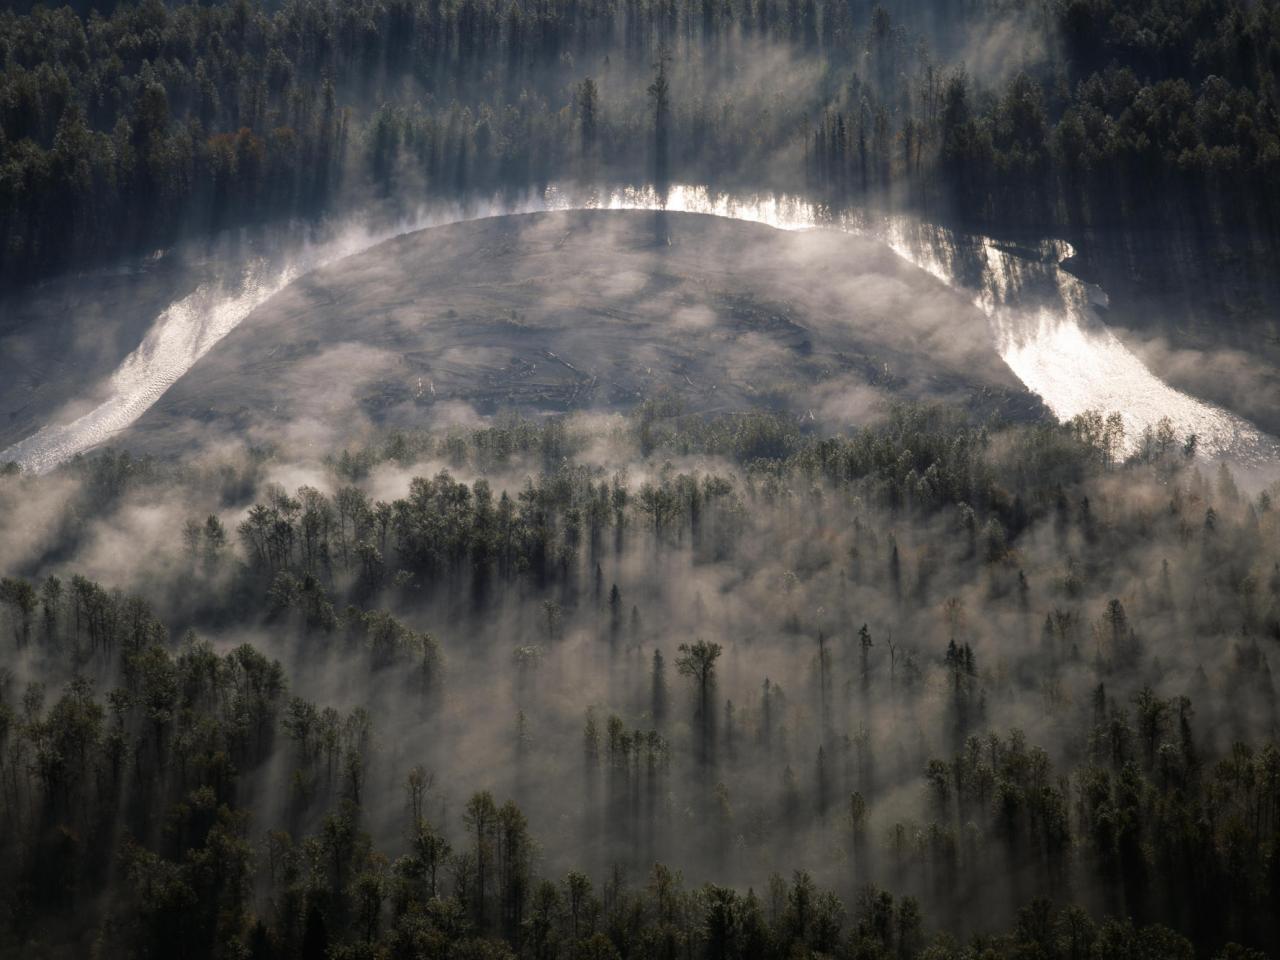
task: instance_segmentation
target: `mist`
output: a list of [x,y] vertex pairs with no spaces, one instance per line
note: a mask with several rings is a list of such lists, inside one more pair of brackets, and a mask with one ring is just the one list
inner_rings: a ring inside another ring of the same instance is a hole
[[[853,904],[869,882],[915,898],[932,924],[966,933],[1001,930],[1033,896],[1072,896],[1098,910],[1159,910],[1152,896],[1117,879],[1100,885],[1092,842],[1048,844],[1046,813],[1055,803],[1068,833],[1087,830],[1096,812],[1075,806],[1072,767],[1085,762],[1090,777],[1226,754],[1234,742],[1275,738],[1275,691],[1262,645],[1275,629],[1273,510],[1240,494],[1227,472],[1208,480],[1178,451],[1110,467],[1069,428],[1021,427],[946,435],[959,425],[943,411],[889,406],[875,425],[829,447],[784,422],[651,420],[644,416],[508,422],[434,435],[395,435],[326,462],[230,452],[174,468],[138,462],[118,490],[103,491],[113,455],[46,478],[10,477],[4,485],[5,528],[29,533],[6,547],[5,566],[40,581],[76,571],[119,587],[106,633],[137,596],[170,634],[180,703],[192,657],[236,657],[247,643],[278,664],[286,684],[257,705],[270,731],[224,789],[223,800],[251,812],[250,850],[265,850],[281,826],[297,837],[323,829],[329,803],[356,803],[359,827],[392,860],[413,847],[404,785],[412,770],[426,771],[420,815],[465,858],[464,807],[481,790],[516,802],[537,842],[529,867],[552,879],[573,869],[642,886],[656,861],[698,884],[769,890],[772,875],[800,869]],[[103,689],[135,689],[138,705],[117,718],[154,787],[179,797],[194,772],[178,760],[182,712],[135,728],[129,718],[155,695],[125,654],[76,625],[93,603],[69,590],[26,621],[7,605],[8,707],[16,716],[37,677],[51,705],[75,676]],[[325,766],[296,719],[305,708],[295,697],[368,725]],[[698,642],[718,648],[706,700],[676,666]],[[261,916],[282,908],[284,890],[259,878],[250,902]],[[107,787],[81,767],[64,786],[85,802]],[[760,462],[749,438],[778,430],[784,458]],[[15,798],[53,798],[26,776],[14,780]],[[452,890],[465,905],[477,894],[460,862]],[[212,516],[229,535],[223,545],[208,537]],[[1134,718],[1153,695],[1169,708]],[[149,829],[120,810],[125,830]],[[954,777],[993,777],[988,787]],[[988,807],[982,789],[1006,798]]]
[[1279,17],[1275,3],[850,0],[236,0],[75,0],[60,9],[21,3],[0,12],[0,956],[121,960],[1259,960],[1280,955],[1280,718],[1272,666],[1280,639],[1280,330],[1276,310]]

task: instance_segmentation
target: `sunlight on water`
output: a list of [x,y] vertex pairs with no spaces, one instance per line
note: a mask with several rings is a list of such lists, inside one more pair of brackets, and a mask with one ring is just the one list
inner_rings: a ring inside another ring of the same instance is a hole
[[995,348],[1018,378],[1062,420],[1091,409],[1122,414],[1129,448],[1135,448],[1142,433],[1167,416],[1180,436],[1196,433],[1202,453],[1251,465],[1275,461],[1280,454],[1276,440],[1229,412],[1179,392],[1155,376],[1099,319],[1095,306],[1106,298],[1059,266],[1073,252],[1067,243],[1049,240],[1030,248],[1013,250],[989,238],[963,235],[903,217],[871,222],[829,215],[822,207],[792,197],[716,194],[698,186],[675,185],[663,196],[650,187],[597,192],[567,191],[558,187],[515,203],[498,202],[430,210],[390,230],[372,233],[359,229],[334,231],[340,239],[302,247],[296,255],[272,266],[259,259],[234,276],[206,283],[162,312],[141,344],[124,361],[108,383],[108,397],[90,411],[66,423],[51,424],[0,453],[0,462],[14,460],[28,470],[44,471],[109,439],[141,416],[178,379],[261,304],[303,274],[364,250],[393,237],[433,226],[496,215],[575,209],[658,210],[707,214],[790,230],[823,228],[845,230],[881,240],[902,257],[967,296],[989,317]]
[[1096,306],[1106,304],[1106,293],[1081,281],[1059,265],[1075,253],[1064,241],[1044,241],[1033,248],[1014,251],[987,237],[954,235],[942,228],[901,220],[887,224],[882,239],[900,255],[955,288],[968,291],[990,321],[996,349],[1018,378],[1042,399],[1058,418],[1066,420],[1088,411],[1119,412],[1124,422],[1128,450],[1137,450],[1143,433],[1167,417],[1179,438],[1195,433],[1199,450],[1205,457],[1228,459],[1250,467],[1280,459],[1280,443],[1230,411],[1180,392],[1158,378],[1099,318]]
[[300,245],[300,252],[280,263],[270,264],[264,259],[255,259],[236,276],[224,277],[199,285],[193,293],[172,303],[158,316],[140,345],[124,359],[107,386],[107,398],[88,412],[65,423],[50,424],[0,453],[0,462],[15,461],[25,469],[42,472],[104,442],[134,422],[161,397],[166,390],[259,306],[300,276],[402,234],[467,218],[454,211],[419,219],[397,228],[377,233],[356,229],[342,232],[338,238],[318,245]]
[[[1105,294],[1062,269],[1060,263],[1075,254],[1069,243],[1048,239],[1029,249],[1013,251],[986,237],[957,235],[946,229],[902,217],[870,223],[822,216],[814,205],[788,198],[735,197],[711,194],[703,188],[675,186],[669,194],[666,210],[709,214],[762,223],[781,229],[833,228],[879,238],[902,257],[952,287],[967,293],[990,320],[996,349],[1015,375],[1063,421],[1090,410],[1120,413],[1125,423],[1127,448],[1136,450],[1144,430],[1153,429],[1166,416],[1180,437],[1195,433],[1202,454],[1252,465],[1280,458],[1280,443],[1245,420],[1221,408],[1182,393],[1160,380],[1098,318],[1095,304],[1106,302]],[[613,209],[652,209],[661,203],[653,189],[612,192],[600,205]]]
[[295,278],[298,272],[290,267],[268,273],[261,262],[251,264],[233,288],[203,284],[189,295],[171,304],[160,314],[138,348],[128,355],[110,379],[108,398],[87,413],[67,423],[49,425],[0,453],[0,460],[15,461],[27,469],[42,472],[99,443],[131,424],[203,355],[232,330],[260,304]]
[[[989,284],[980,301],[992,320],[998,351],[1017,376],[1031,389],[1041,395],[1056,415],[1064,420],[1090,409],[1120,412],[1131,448],[1143,432],[1167,416],[1179,435],[1196,434],[1201,452],[1211,458],[1225,458],[1252,465],[1276,460],[1280,450],[1275,439],[1228,411],[1180,392],[1159,379],[1099,319],[1087,285],[1057,266],[1058,260],[1029,265],[986,243]],[[1053,282],[1054,293],[1043,300],[1026,297],[1020,292],[1037,286],[1026,273],[1043,274]]]

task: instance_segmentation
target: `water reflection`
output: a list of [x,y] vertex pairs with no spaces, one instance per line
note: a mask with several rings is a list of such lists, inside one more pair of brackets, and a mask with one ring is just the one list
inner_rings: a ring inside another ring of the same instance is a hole
[[838,229],[878,238],[907,260],[967,295],[989,318],[995,348],[1019,379],[1060,418],[1067,419],[1087,410],[1121,413],[1130,449],[1165,416],[1179,435],[1197,434],[1201,453],[1250,465],[1274,462],[1280,453],[1275,440],[1231,412],[1181,393],[1159,379],[1102,322],[1097,312],[1106,296],[1060,267],[1073,252],[1068,244],[1052,240],[1021,247],[905,218],[872,220],[839,214],[796,197],[716,194],[698,186],[674,185],[661,195],[650,187],[586,193],[557,187],[513,203],[500,201],[428,210],[386,230],[334,229],[332,238],[268,260],[255,258],[238,271],[222,272],[161,313],[138,348],[126,357],[109,382],[106,400],[70,422],[50,424],[0,453],[0,459],[40,472],[103,442],[135,421],[180,377],[259,305],[303,274],[406,232],[490,215],[574,209],[662,210],[708,214],[786,229]]

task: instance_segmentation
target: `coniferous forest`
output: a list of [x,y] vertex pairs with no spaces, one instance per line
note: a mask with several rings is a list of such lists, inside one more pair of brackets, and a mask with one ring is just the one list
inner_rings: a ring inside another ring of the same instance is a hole
[[431,199],[525,193],[564,179],[597,185],[678,180],[725,188],[784,189],[837,205],[873,203],[996,227],[1083,229],[1123,222],[1271,236],[1280,217],[1280,11],[1274,3],[1226,0],[965,0],[958,2],[831,0],[556,0],[502,4],[493,0],[397,0],[104,4],[82,1],[67,7],[0,11],[0,225],[6,280],[168,246],[177,239],[282,218],[313,218],[357,205],[409,206]]
[[[394,436],[328,460],[318,487],[269,480],[281,463],[259,452],[190,468],[109,452],[77,463],[55,482],[13,474],[0,490],[5,528],[80,573],[3,580],[6,660],[2,683],[5,946],[21,955],[332,957],[532,956],[537,957],[1258,957],[1275,942],[1280,876],[1280,762],[1275,685],[1266,664],[1280,635],[1280,506],[1240,491],[1228,470],[1206,474],[1167,427],[1141,438],[1140,454],[1117,463],[1114,434],[1096,421],[996,430],[968,426],[943,410],[904,407],[853,439],[815,439],[784,419],[662,420],[651,409],[611,424],[610,443],[632,472],[609,472],[590,450],[600,433],[578,421],[507,421],[469,433]],[[124,541],[142,552],[123,581],[114,557]]]
[[[1256,410],[1280,408],[1280,316],[1264,294],[1280,259],[1280,2],[1272,0],[106,0],[16,2],[0,8],[0,381],[0,563],[0,957],[121,960],[1265,960],[1280,949],[1280,446]],[[665,204],[673,187],[805,205],[816,221],[890,223],[845,247],[810,236],[776,244],[694,213],[615,211],[594,221],[530,211],[558,190],[590,197],[632,187]],[[1209,291],[1155,340],[1128,320],[1167,307],[1153,262],[1177,249],[1169,274],[1191,265],[1231,289],[1221,316]],[[300,259],[269,277],[260,248],[318,250],[357,220],[378,237],[519,210],[522,216]]]

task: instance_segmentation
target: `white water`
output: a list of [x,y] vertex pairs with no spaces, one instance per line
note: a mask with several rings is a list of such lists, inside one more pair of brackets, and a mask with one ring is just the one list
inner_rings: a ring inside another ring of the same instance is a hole
[[1058,266],[1072,251],[1066,243],[1048,242],[1028,255],[1009,252],[987,237],[963,237],[903,218],[871,223],[829,218],[814,204],[789,198],[713,194],[702,188],[674,185],[663,200],[653,189],[618,190],[584,199],[553,188],[524,202],[428,212],[391,230],[374,233],[358,229],[339,231],[339,239],[304,247],[278,264],[256,259],[234,275],[206,283],[162,311],[143,340],[111,376],[106,399],[85,414],[65,423],[52,423],[0,453],[0,462],[12,461],[39,473],[102,443],[134,422],[175,382],[258,306],[303,274],[407,232],[484,216],[576,208],[658,210],[710,214],[789,230],[831,228],[875,236],[907,260],[969,296],[990,319],[994,346],[1013,372],[1060,418],[1067,419],[1087,410],[1121,413],[1130,448],[1143,431],[1167,416],[1179,436],[1196,433],[1203,454],[1253,465],[1280,458],[1277,441],[1228,411],[1181,393],[1159,379],[1100,322],[1093,304],[1106,298]]

